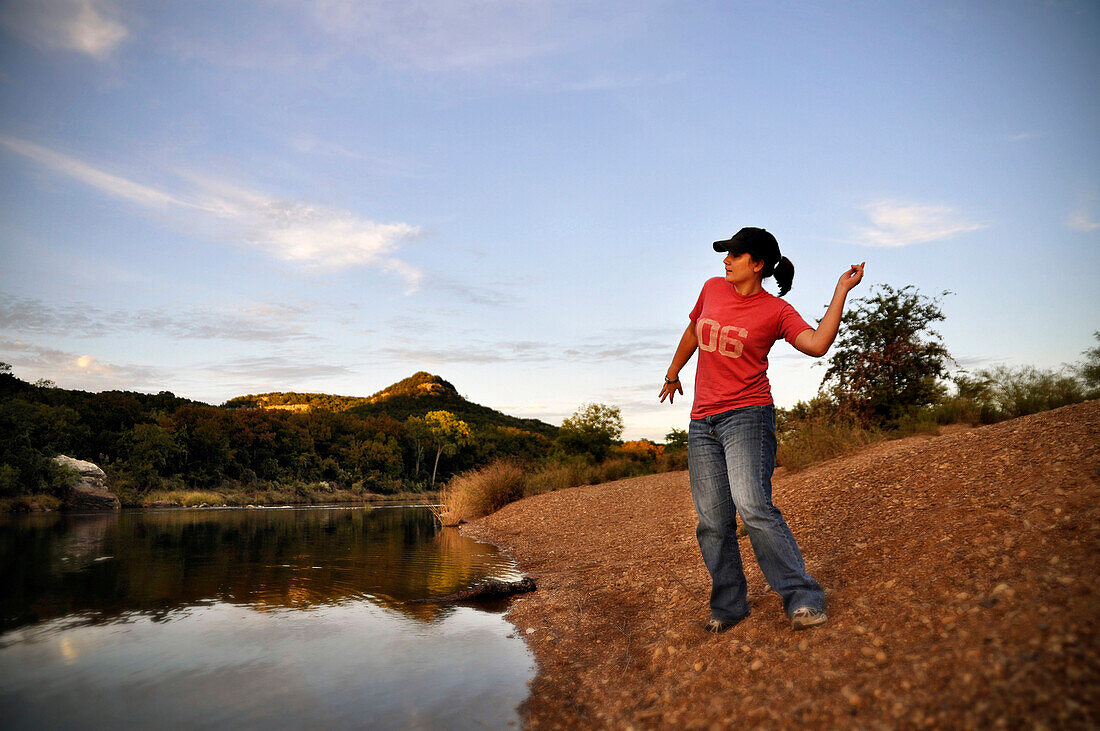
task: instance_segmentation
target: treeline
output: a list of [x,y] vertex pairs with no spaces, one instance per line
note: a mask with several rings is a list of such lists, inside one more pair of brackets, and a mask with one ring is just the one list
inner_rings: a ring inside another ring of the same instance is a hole
[[[534,419],[517,419],[464,399],[448,381],[420,372],[367,398],[298,393],[249,395],[217,407],[162,393],[107,392],[91,393],[54,388],[50,382],[26,383],[0,363],[0,500],[35,493],[60,494],[67,478],[50,459],[60,453],[98,463],[125,504],[148,504],[158,492],[196,490],[259,494],[300,502],[353,499],[367,495],[431,490],[457,474],[508,461],[478,475],[476,485],[502,484],[484,493],[514,496],[686,466],[686,431],[671,429],[663,445],[644,440],[622,443],[623,422],[618,407],[586,403],[558,428]],[[846,311],[818,396],[791,409],[778,409],[779,465],[792,469],[842,454],[869,442],[955,423],[984,424],[1100,397],[1100,345],[1086,351],[1083,362],[1054,369],[1000,367],[960,372],[932,326],[945,319],[937,299],[925,297],[911,287],[881,285]],[[514,465],[522,465],[523,480],[512,479]]]
[[[154,395],[119,391],[94,393],[56,388],[47,381],[32,385],[17,378],[6,364],[0,364],[0,499],[35,493],[59,494],[66,478],[51,461],[57,453],[95,462],[107,472],[111,488],[128,504],[140,504],[144,497],[156,492],[190,490],[277,490],[281,495],[309,500],[338,488],[343,497],[425,490],[431,487],[434,466],[437,481],[505,455],[537,460],[548,455],[554,444],[547,435],[482,420],[470,425],[449,414],[466,428],[467,437],[457,446],[437,442],[440,436],[414,418],[400,420],[384,413],[363,414],[353,409],[336,410],[316,407],[316,400],[304,411],[217,407],[184,399],[167,392]],[[440,405],[435,398],[421,399],[421,414]]]

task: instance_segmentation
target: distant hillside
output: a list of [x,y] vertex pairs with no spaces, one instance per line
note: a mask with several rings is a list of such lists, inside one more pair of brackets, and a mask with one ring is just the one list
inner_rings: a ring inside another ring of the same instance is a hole
[[368,397],[355,397],[312,393],[280,392],[243,396],[232,399],[223,405],[227,408],[254,408],[290,410],[327,409],[333,411],[347,411],[359,417],[385,415],[402,422],[412,415],[421,416],[431,411],[445,410],[476,427],[494,426],[522,430],[552,438],[556,435],[558,428],[536,419],[526,419],[510,416],[485,406],[471,402],[462,397],[451,383],[438,376],[425,372],[418,372]]
[[283,392],[267,393],[241,396],[231,399],[223,404],[223,408],[257,408],[296,411],[307,411],[311,409],[326,409],[332,411],[342,411],[368,400],[362,397],[354,397],[315,393]]

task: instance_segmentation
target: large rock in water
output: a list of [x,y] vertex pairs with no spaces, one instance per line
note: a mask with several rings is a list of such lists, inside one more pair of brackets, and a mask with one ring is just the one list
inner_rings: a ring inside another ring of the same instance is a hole
[[64,455],[60,455],[54,458],[55,462],[78,473],[70,484],[69,491],[63,500],[65,507],[71,510],[116,510],[121,508],[119,498],[105,488],[106,476],[103,470],[92,462],[78,460]]

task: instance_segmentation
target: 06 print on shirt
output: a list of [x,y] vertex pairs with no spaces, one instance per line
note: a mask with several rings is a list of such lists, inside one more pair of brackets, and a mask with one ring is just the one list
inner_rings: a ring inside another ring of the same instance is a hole
[[717,352],[721,355],[731,358],[739,358],[743,351],[743,339],[747,338],[750,332],[746,329],[732,325],[722,326],[719,322],[708,318],[699,318],[697,322],[697,331],[698,347],[705,352]]

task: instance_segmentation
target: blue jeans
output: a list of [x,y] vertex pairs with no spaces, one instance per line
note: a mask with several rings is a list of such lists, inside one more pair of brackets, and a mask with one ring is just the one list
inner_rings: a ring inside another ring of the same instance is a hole
[[745,407],[691,421],[688,434],[690,487],[698,518],[697,537],[705,564],[712,577],[711,607],[712,617],[722,621],[736,621],[748,615],[747,586],[737,538],[736,514],[740,514],[760,567],[768,583],[782,598],[787,615],[806,606],[825,611],[824,590],[806,571],[801,552],[779,509],[772,504],[771,479],[775,464],[776,446],[774,405]]

